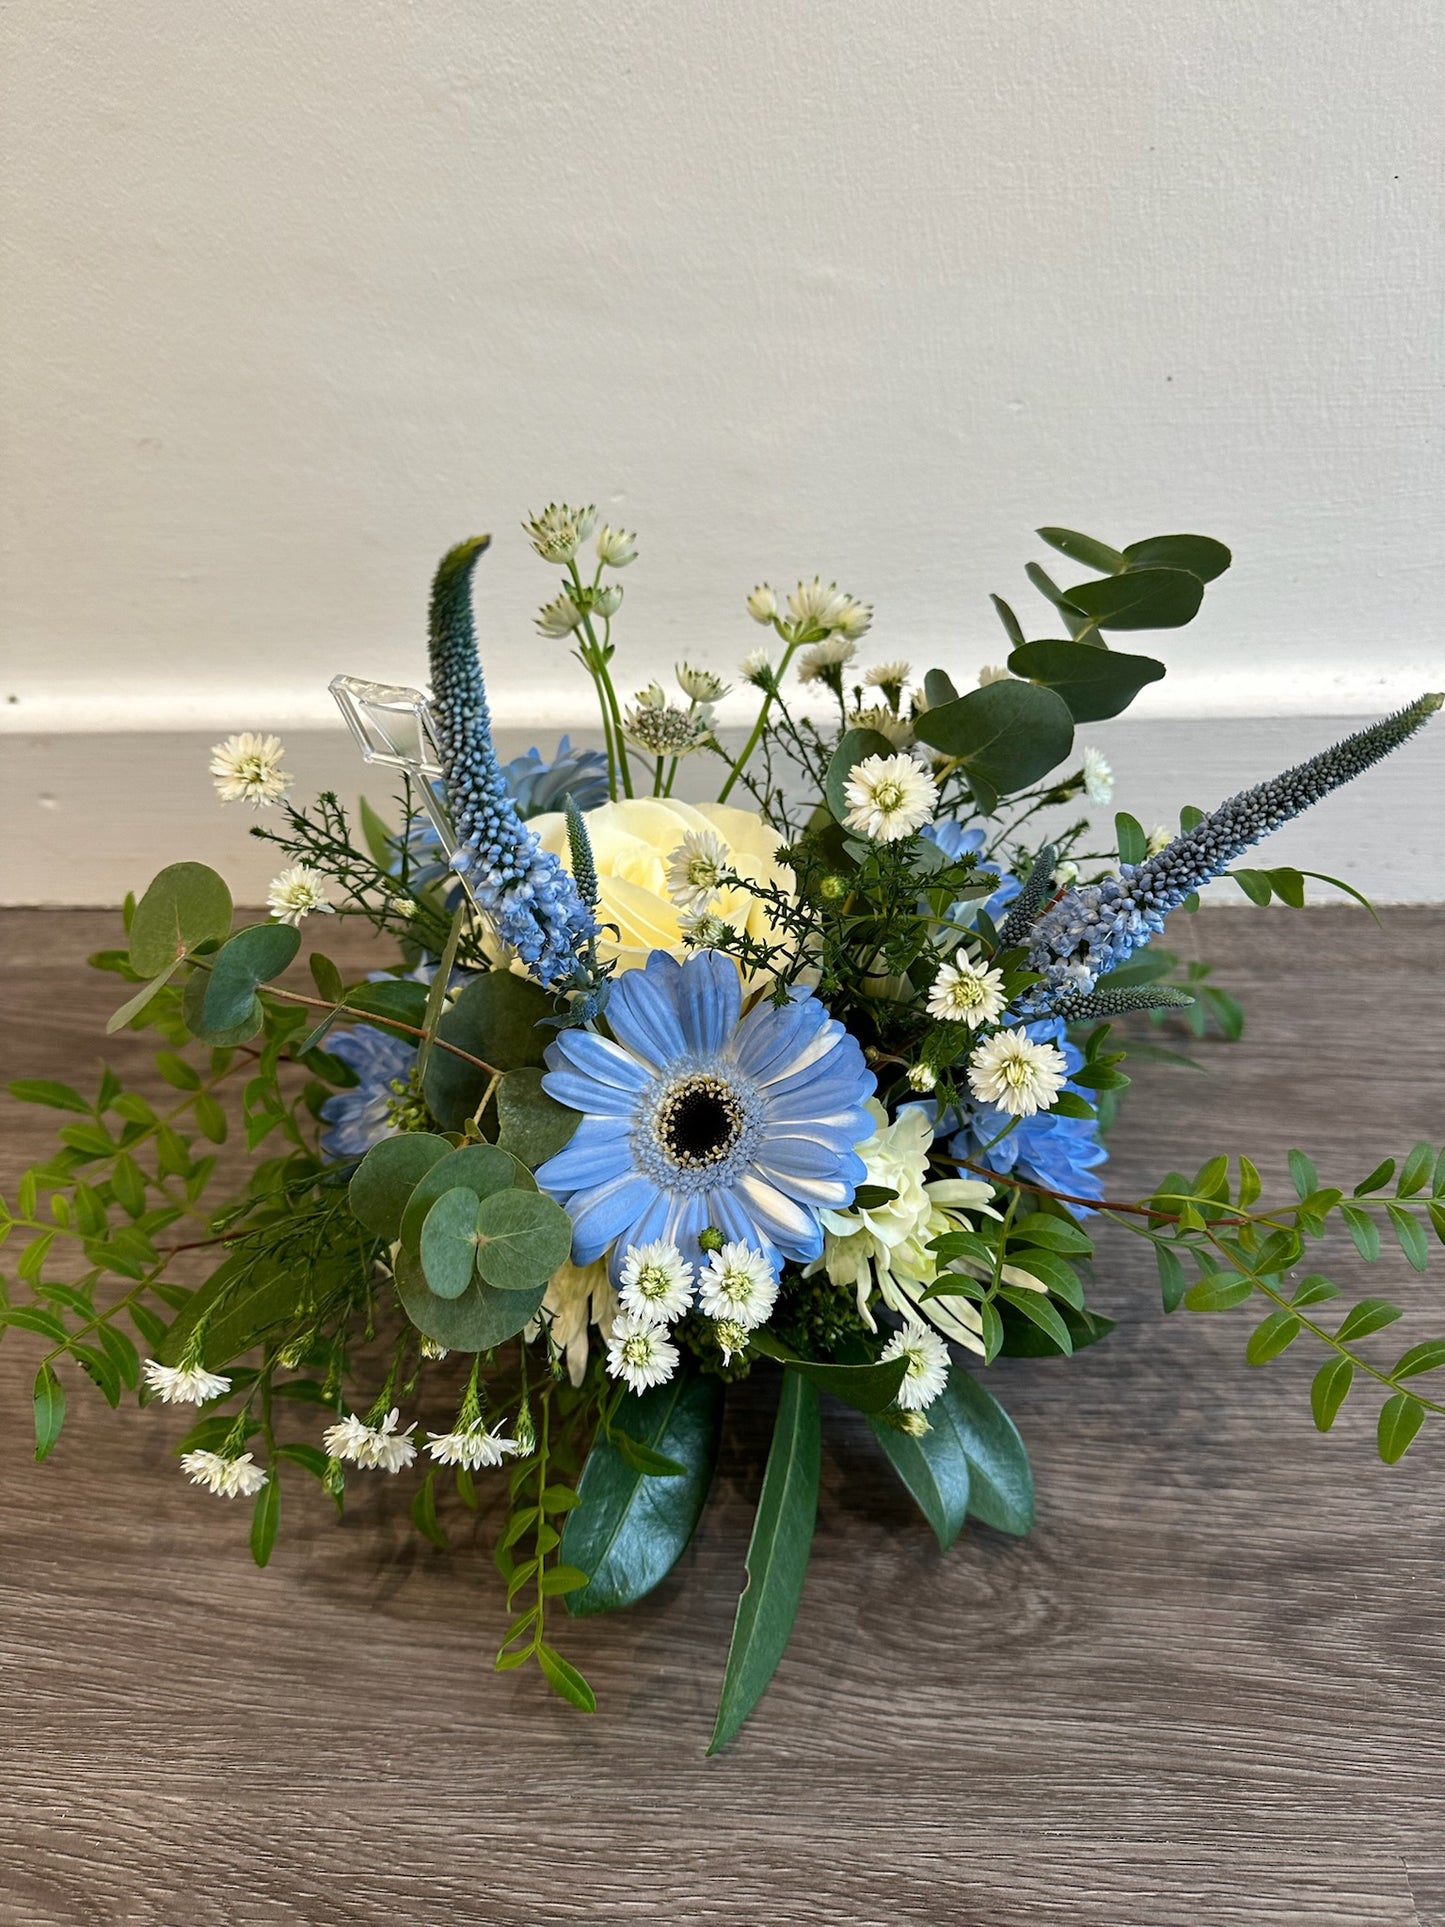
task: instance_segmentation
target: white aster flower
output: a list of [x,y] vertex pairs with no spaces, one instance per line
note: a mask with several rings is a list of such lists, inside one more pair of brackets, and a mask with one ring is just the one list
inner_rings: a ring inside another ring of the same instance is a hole
[[1083,784],[1086,795],[1094,804],[1102,806],[1110,802],[1114,793],[1114,773],[1111,765],[1099,750],[1090,747],[1085,749],[1083,759]]
[[1066,888],[1076,882],[1080,874],[1079,864],[1071,859],[1064,859],[1057,864],[1052,874],[1051,881],[1056,888]]
[[573,632],[579,625],[582,619],[582,609],[564,592],[542,607],[536,620],[536,627],[545,637],[562,638]]
[[489,1430],[480,1424],[443,1435],[428,1435],[426,1450],[438,1464],[462,1466],[469,1471],[500,1466],[507,1456],[518,1454],[522,1448],[517,1440]]
[[238,1496],[252,1497],[268,1483],[268,1473],[253,1462],[253,1455],[249,1452],[230,1459],[212,1451],[197,1450],[183,1454],[180,1466],[194,1484],[203,1485],[214,1494],[230,1499]]
[[600,586],[591,592],[590,607],[594,613],[605,620],[610,620],[616,614],[622,603],[624,595],[623,585],[615,583],[609,583]]
[[595,548],[599,560],[606,566],[619,569],[629,565],[637,556],[636,535],[603,523],[597,534]]
[[849,599],[833,619],[833,632],[856,642],[872,628],[873,606]]
[[965,1023],[974,1028],[997,1021],[1006,1006],[1002,973],[959,952],[953,962],[944,965],[934,981],[927,1003],[928,1014],[941,1021]]
[[930,1092],[937,1087],[937,1073],[926,1064],[918,1063],[911,1067],[908,1073],[908,1081],[911,1088],[921,1092]]
[[397,1432],[399,1413],[395,1407],[377,1425],[372,1427],[354,1413],[327,1429],[322,1442],[331,1457],[354,1463],[366,1469],[376,1469],[395,1474],[411,1464],[416,1455],[416,1445],[411,1435],[416,1430],[414,1421],[403,1434]]
[[820,577],[815,577],[811,583],[800,582],[788,598],[788,610],[800,630],[815,629],[832,630],[845,610],[851,606],[851,599],[833,583],[823,584]]
[[905,1355],[909,1363],[895,1399],[903,1411],[922,1411],[943,1392],[947,1384],[950,1362],[947,1347],[940,1335],[911,1317],[903,1328],[895,1333],[880,1356],[885,1362]]
[[722,1351],[724,1365],[730,1364],[734,1357],[747,1351],[749,1343],[748,1328],[735,1320],[724,1319],[714,1322],[713,1334]]
[[562,503],[552,504],[523,524],[535,551],[543,560],[552,563],[565,563],[572,560],[594,526],[596,513],[595,506],[575,507]]
[[906,684],[911,673],[911,664],[901,659],[876,665],[864,672],[863,681],[865,685],[879,688],[896,695]]
[[1068,1074],[1065,1057],[1054,1044],[1034,1042],[1021,1030],[1002,1030],[977,1046],[969,1057],[968,1084],[975,1098],[1011,1116],[1028,1117],[1053,1106]]
[[1147,835],[1146,854],[1150,857],[1160,854],[1175,839],[1175,832],[1166,824],[1160,823],[1151,828]]
[[731,924],[709,909],[685,913],[679,920],[680,930],[688,949],[721,949],[736,934]]
[[832,685],[841,685],[841,669],[851,661],[856,653],[855,644],[845,637],[834,635],[805,649],[798,660],[798,674],[801,682],[810,683],[821,680]]
[[607,1341],[609,1376],[622,1378],[631,1390],[638,1393],[671,1379],[681,1356],[662,1326],[633,1313],[621,1313],[614,1322],[612,1332]]
[[729,693],[730,688],[713,672],[683,663],[674,666],[678,685],[691,700],[701,703],[716,703]]
[[230,736],[223,742],[212,747],[210,768],[220,800],[226,803],[244,801],[258,809],[270,806],[283,798],[295,778],[280,767],[284,751],[281,741],[277,736],[245,732]]
[[335,907],[326,895],[326,879],[322,872],[310,866],[299,863],[289,867],[274,878],[268,888],[267,904],[274,921],[297,927],[309,913],[333,914]]
[[772,689],[776,679],[775,665],[767,648],[760,648],[749,653],[741,663],[739,673],[747,683],[764,690]]
[[731,858],[729,847],[715,829],[689,831],[669,856],[667,874],[668,889],[673,901],[686,911],[697,912],[706,908],[720,889],[720,878],[730,870]]
[[930,820],[939,797],[937,786],[929,772],[909,755],[868,756],[850,770],[844,793],[849,806],[844,825],[873,840],[888,843],[911,836]]
[[764,1254],[741,1242],[731,1242],[709,1255],[708,1266],[698,1277],[699,1305],[708,1317],[737,1324],[748,1331],[766,1323],[776,1301],[778,1285],[776,1270]]
[[222,1395],[230,1390],[232,1381],[229,1377],[209,1372],[197,1365],[172,1368],[148,1358],[143,1363],[143,1377],[148,1388],[158,1396],[163,1403],[185,1403],[199,1405]]
[[751,618],[763,626],[770,626],[777,614],[778,606],[776,596],[770,585],[764,583],[756,586],[746,599],[746,607]]
[[664,1324],[671,1324],[691,1307],[693,1294],[693,1267],[684,1258],[676,1245],[664,1240],[627,1248],[620,1274],[619,1301],[624,1313]]
[[996,682],[1015,679],[1006,667],[991,665],[985,665],[979,670],[977,679],[979,687],[985,687]]
[[849,712],[847,719],[847,728],[870,730],[882,735],[898,749],[908,748],[914,737],[912,717],[901,715],[885,704],[877,703]]

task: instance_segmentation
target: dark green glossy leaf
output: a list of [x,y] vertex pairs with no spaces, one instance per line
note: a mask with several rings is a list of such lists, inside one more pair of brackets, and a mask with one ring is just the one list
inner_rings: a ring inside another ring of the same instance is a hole
[[274,1466],[271,1466],[266,1484],[261,1488],[254,1501],[250,1533],[250,1548],[255,1565],[263,1568],[268,1564],[279,1529],[281,1501],[280,1483]]
[[[393,1035],[403,1035],[411,1042],[420,1042],[412,1033],[423,1030],[429,994],[428,986],[412,979],[384,978],[352,986],[346,997],[346,1013],[359,1015]],[[387,1028],[392,1022],[399,1028],[393,1032]]]
[[403,1213],[418,1182],[442,1159],[450,1154],[452,1147],[443,1137],[425,1133],[409,1133],[382,1140],[368,1151],[351,1179],[348,1195],[352,1211],[359,1221],[377,1236],[390,1243],[400,1236]]
[[936,707],[957,698],[958,692],[951,678],[941,669],[932,669],[926,672],[924,679],[924,694],[927,707]]
[[1396,1197],[1406,1198],[1423,1190],[1430,1181],[1435,1155],[1433,1146],[1427,1142],[1420,1142],[1412,1149],[1401,1171],[1396,1187]]
[[1379,1415],[1377,1436],[1379,1455],[1386,1464],[1394,1464],[1403,1456],[1419,1430],[1425,1416],[1425,1406],[1409,1393],[1396,1393],[1386,1400]]
[[1232,558],[1230,550],[1223,544],[1211,538],[1187,534],[1150,538],[1130,545],[1122,552],[1127,566],[1130,570],[1159,568],[1186,570],[1205,584],[1215,579],[1229,568]]
[[483,1198],[475,1214],[476,1267],[485,1282],[503,1292],[530,1292],[540,1283],[543,1287],[569,1256],[573,1228],[566,1210],[555,1200],[535,1190],[501,1189]]
[[1197,576],[1179,569],[1153,568],[1131,568],[1127,573],[1080,584],[1065,591],[1067,603],[1079,609],[1100,628],[1130,630],[1180,627],[1188,623],[1198,611],[1203,595],[1203,584]]
[[1336,1356],[1319,1369],[1312,1383],[1311,1392],[1312,1413],[1317,1427],[1323,1433],[1331,1428],[1352,1384],[1354,1373],[1353,1363],[1348,1358]]
[[997,1296],[1015,1308],[1025,1318],[1038,1327],[1057,1347],[1062,1354],[1071,1355],[1073,1348],[1072,1336],[1059,1311],[1044,1294],[1013,1286],[1002,1286]]
[[252,925],[237,932],[215,956],[205,988],[201,1012],[207,1032],[225,1030],[248,1021],[255,1007],[257,987],[282,974],[295,958],[300,946],[300,930],[277,922]]
[[1367,1177],[1354,1187],[1353,1196],[1358,1197],[1377,1192],[1385,1187],[1395,1174],[1396,1162],[1393,1158],[1387,1158],[1374,1168]]
[[1056,768],[1069,754],[1073,740],[1073,721],[1067,706],[1059,694],[1030,682],[1009,679],[991,683],[919,717],[914,731],[920,740],[962,761],[971,780],[976,773],[993,790],[1005,793],[1026,787]]
[[967,1514],[970,1485],[969,1464],[962,1437],[954,1420],[954,1408],[945,1391],[930,1407],[926,1415],[930,1430],[916,1437],[876,1419],[870,1421],[871,1429],[899,1477],[919,1507],[944,1551],[956,1541]]
[[[442,1017],[436,1030],[439,1041],[456,1046],[500,1072],[542,1066],[546,1043],[553,1034],[544,1024],[555,1012],[554,1000],[536,984],[509,971],[495,969],[472,980]],[[461,1130],[477,1110],[490,1080],[490,1072],[446,1050],[434,1049],[427,1065],[423,1087],[428,1108],[446,1130]]]
[[[1004,1322],[1004,1336],[998,1355],[1008,1357],[1056,1358],[1064,1355],[1059,1346],[1032,1321],[1011,1314]],[[1065,1304],[1056,1308],[1070,1335],[1072,1350],[1076,1352],[1104,1339],[1116,1328],[1116,1322],[1097,1313]]]
[[500,1123],[498,1144],[534,1171],[568,1144],[580,1120],[578,1113],[558,1103],[541,1088],[542,1071],[534,1067],[526,1067],[506,1073],[499,1084],[496,1098]]
[[428,1207],[419,1238],[419,1260],[429,1288],[441,1298],[456,1299],[468,1288],[476,1268],[478,1214],[482,1206],[474,1192],[459,1186],[443,1193]]
[[1015,648],[1007,662],[1012,673],[1055,690],[1064,700],[1075,723],[1113,718],[1126,709],[1144,686],[1165,676],[1165,664],[1152,658],[1109,650],[1078,640],[1040,639]]
[[947,1418],[957,1431],[970,1467],[969,1513],[995,1529],[1017,1535],[1027,1532],[1034,1522],[1034,1482],[1025,1446],[1011,1418],[990,1391],[971,1373],[955,1365],[944,1393],[928,1409],[929,1422],[938,1430]]
[[991,595],[991,600],[1012,646],[1019,647],[1025,645],[1026,639],[1024,630],[1011,606],[999,596]]
[[1183,1301],[1188,1287],[1186,1274],[1176,1253],[1168,1245],[1156,1244],[1155,1249],[1159,1275],[1163,1308],[1166,1313],[1174,1312]]
[[131,968],[144,978],[154,978],[168,969],[178,958],[202,944],[223,941],[231,931],[232,899],[224,880],[206,865],[187,862],[169,866],[157,874],[137,906],[129,929],[129,957]]
[[1040,538],[1070,559],[1105,574],[1115,574],[1127,567],[1127,557],[1121,552],[1102,542],[1072,530],[1056,527],[1041,527],[1036,532]]

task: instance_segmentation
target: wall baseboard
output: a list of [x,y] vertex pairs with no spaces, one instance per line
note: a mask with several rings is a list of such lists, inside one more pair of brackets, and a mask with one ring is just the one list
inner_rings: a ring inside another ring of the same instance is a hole
[[[144,886],[158,868],[183,858],[207,862],[227,876],[238,902],[260,903],[283,859],[272,846],[246,834],[251,825],[274,826],[275,814],[218,804],[207,770],[213,732],[8,734],[0,738],[0,902],[9,905],[111,905]],[[1362,778],[1277,833],[1258,860],[1341,876],[1380,903],[1445,901],[1445,726],[1436,725]],[[1117,774],[1115,803],[1147,825],[1174,820],[1185,802],[1205,807],[1302,759],[1349,731],[1348,721],[1303,717],[1123,720],[1088,726],[1080,735],[1109,755]],[[340,727],[287,734],[287,765],[295,772],[297,799],[331,787],[350,805],[363,790],[381,808],[391,794],[386,772],[365,770]],[[520,753],[533,737],[503,730],[498,745],[504,756]],[[1215,888],[1220,903],[1244,903],[1236,887]],[[1314,884],[1310,894],[1325,900],[1336,893]]]

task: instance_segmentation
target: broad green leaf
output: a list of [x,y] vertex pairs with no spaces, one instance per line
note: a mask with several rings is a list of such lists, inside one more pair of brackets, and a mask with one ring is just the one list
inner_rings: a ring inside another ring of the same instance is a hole
[[1064,591],[1068,604],[1079,609],[1100,628],[1131,630],[1181,627],[1189,622],[1199,609],[1203,595],[1203,582],[1195,575],[1182,569],[1131,566],[1127,573],[1080,584]]
[[1367,1336],[1389,1325],[1404,1315],[1402,1309],[1380,1298],[1367,1298],[1360,1301],[1351,1309],[1333,1335],[1341,1342],[1347,1342]]
[[229,935],[232,917],[232,898],[223,878],[205,865],[187,862],[168,866],[155,877],[137,906],[129,929],[129,959],[132,970],[145,979],[160,975],[186,953],[203,944],[221,942]]
[[538,1664],[549,1683],[558,1694],[580,1710],[589,1713],[596,1712],[596,1699],[592,1689],[579,1670],[546,1644],[539,1644],[536,1650]]
[[339,1003],[344,995],[344,983],[339,970],[335,963],[320,952],[313,952],[307,961],[317,992],[330,1003]]
[[1016,1238],[1025,1244],[1072,1255],[1087,1257],[1093,1254],[1093,1244],[1087,1234],[1070,1220],[1044,1212],[1032,1212],[1014,1222],[1010,1232],[1011,1240]]
[[1246,1349],[1247,1362],[1252,1366],[1263,1365],[1282,1353],[1292,1342],[1302,1328],[1300,1319],[1291,1311],[1277,1310],[1264,1319],[1251,1336]]
[[1295,1308],[1305,1308],[1311,1305],[1332,1300],[1340,1295],[1340,1287],[1321,1275],[1311,1275],[1304,1278],[1290,1300]]
[[1057,1308],[1042,1294],[1011,1286],[1003,1286],[997,1294],[1047,1335],[1064,1355],[1071,1355],[1073,1348],[1072,1336]]
[[580,1119],[578,1113],[558,1103],[541,1088],[543,1072],[533,1066],[507,1072],[498,1086],[496,1098],[500,1127],[498,1144],[534,1171],[569,1143]]
[[1030,582],[1059,612],[1072,637],[1085,628],[1090,626],[1089,618],[1068,597],[1038,564],[1031,562],[1025,565],[1025,574]]
[[546,1292],[545,1282],[530,1291],[498,1291],[475,1278],[458,1299],[443,1299],[429,1289],[418,1258],[404,1249],[399,1253],[394,1281],[405,1311],[419,1331],[450,1350],[473,1352],[490,1350],[520,1332],[536,1313]]
[[847,1362],[815,1361],[800,1357],[795,1350],[764,1328],[752,1334],[752,1350],[784,1363],[787,1369],[800,1373],[821,1390],[826,1390],[865,1415],[877,1414],[893,1405],[907,1370],[907,1359],[903,1357],[888,1361]]
[[1265,873],[1273,893],[1290,907],[1299,909],[1305,906],[1304,874],[1290,866],[1272,868]]
[[1392,1158],[1388,1158],[1383,1161],[1360,1183],[1354,1187],[1353,1194],[1356,1198],[1380,1191],[1388,1184],[1396,1169],[1396,1161]]
[[391,1035],[403,1035],[409,1043],[419,1041],[414,1034],[422,1030],[429,996],[429,987],[413,979],[384,978],[353,985],[346,995],[346,1011],[359,1015]]
[[255,1565],[263,1568],[267,1565],[272,1552],[279,1527],[281,1502],[279,1477],[273,1464],[266,1483],[256,1496],[253,1509],[250,1536],[250,1548]]
[[1323,1432],[1330,1430],[1352,1384],[1354,1373],[1353,1361],[1341,1356],[1336,1356],[1320,1368],[1311,1384],[1311,1406],[1317,1428]]
[[441,1298],[458,1299],[470,1284],[476,1268],[479,1200],[471,1190],[459,1187],[444,1192],[429,1206],[420,1232],[419,1259],[429,1288]]
[[991,595],[990,599],[998,615],[1010,642],[1015,647],[1022,647],[1027,639],[1018,618],[1009,604],[997,595]]
[[1010,1246],[1007,1256],[1008,1265],[1017,1267],[1043,1283],[1053,1295],[1077,1311],[1083,1308],[1083,1287],[1071,1263],[1059,1253],[1025,1247],[1018,1250]]
[[937,707],[946,702],[956,700],[958,692],[951,678],[941,669],[932,669],[926,672],[924,679],[924,690],[925,700],[928,707]]
[[1301,1151],[1292,1149],[1288,1153],[1288,1162],[1292,1181],[1297,1195],[1301,1201],[1307,1198],[1320,1189],[1318,1171],[1312,1160]]
[[1272,889],[1267,873],[1256,869],[1245,868],[1228,871],[1227,876],[1237,883],[1251,901],[1260,906],[1266,905],[1271,901]]
[[820,1430],[818,1389],[798,1372],[784,1372],[774,1433],[746,1561],[747,1576],[739,1601],[709,1755],[718,1752],[735,1735],[764,1692],[786,1648],[801,1596],[816,1516],[820,1467]]
[[[453,1045],[502,1073],[542,1065],[545,1045],[553,1033],[543,1026],[555,1011],[555,1001],[536,984],[507,970],[492,970],[471,980],[441,1019],[436,1030],[439,1042]],[[428,1061],[422,1089],[429,1109],[446,1130],[461,1130],[476,1112],[490,1081],[490,1071],[437,1047]]]
[[676,1476],[649,1475],[630,1463],[614,1442],[599,1434],[588,1456],[577,1490],[577,1504],[568,1512],[561,1539],[561,1558],[588,1575],[588,1587],[568,1597],[568,1613],[581,1616],[616,1610],[632,1604],[654,1588],[672,1568],[692,1537],[712,1479],[720,1441],[724,1393],[717,1378],[683,1373],[641,1395],[624,1394],[614,1420],[626,1437],[655,1457],[683,1468]]
[[1433,1339],[1424,1341],[1412,1347],[1403,1354],[1393,1369],[1392,1376],[1398,1379],[1439,1369],[1445,1365],[1445,1339]]
[[970,1482],[969,1465],[964,1443],[954,1419],[954,1407],[945,1391],[929,1408],[926,1416],[930,1430],[915,1437],[879,1420],[870,1420],[870,1427],[897,1474],[918,1505],[944,1551],[955,1543],[967,1515]]
[[825,778],[824,791],[828,807],[834,818],[841,823],[850,809],[845,792],[851,771],[866,758],[874,756],[890,757],[898,753],[895,745],[879,732],[871,729],[852,729],[843,734],[829,763]]
[[[1008,1357],[1057,1358],[1064,1355],[1054,1341],[1034,1323],[1028,1319],[1011,1316],[1004,1323],[1004,1336],[998,1355]],[[1064,1304],[1056,1308],[1069,1332],[1073,1353],[1105,1339],[1117,1327],[1114,1321],[1094,1312]]]
[[1183,1302],[1186,1309],[1196,1312],[1216,1312],[1226,1310],[1244,1302],[1250,1297],[1254,1289],[1250,1280],[1230,1272],[1219,1272],[1210,1274],[1198,1280],[1185,1294]]
[[1041,539],[1071,559],[1104,574],[1116,574],[1127,567],[1127,558],[1125,554],[1098,540],[1068,529],[1056,527],[1042,527],[1035,531]]
[[928,1409],[927,1418],[937,1431],[947,1422],[956,1432],[970,1468],[969,1514],[994,1529],[1020,1536],[1034,1523],[1034,1482],[1025,1446],[1010,1417],[995,1397],[971,1373],[956,1365],[950,1372],[947,1388]]
[[250,1041],[263,1026],[264,1012],[258,999],[253,997],[247,1015],[240,1023],[220,1029],[213,1029],[207,1025],[204,1016],[204,1003],[211,975],[205,970],[192,970],[185,983],[182,998],[182,1015],[189,1032],[200,1041],[214,1048],[228,1048]]
[[1150,538],[1127,546],[1123,552],[1126,565],[1130,570],[1160,568],[1185,570],[1206,584],[1229,569],[1232,559],[1231,552],[1225,545],[1211,538],[1188,534]]
[[502,1291],[529,1293],[539,1284],[544,1286],[567,1259],[571,1248],[572,1226],[566,1210],[553,1199],[535,1190],[510,1189],[496,1191],[482,1199],[475,1212],[476,1266],[484,1282]]
[[307,1270],[290,1271],[271,1260],[258,1261],[248,1270],[242,1259],[231,1255],[181,1307],[155,1354],[161,1363],[178,1365],[193,1327],[203,1314],[206,1318],[203,1346],[205,1367],[219,1371],[275,1329],[314,1312],[349,1274],[350,1254],[336,1254],[327,1262]]
[[92,1107],[73,1087],[59,1081],[38,1079],[20,1079],[9,1082],[6,1087],[8,1094],[19,1101],[89,1115]]
[[1165,665],[1153,658],[1105,649],[1081,640],[1041,639],[1014,648],[1007,663],[1013,674],[1052,689],[1063,698],[1075,723],[1113,718],[1126,709],[1144,686],[1165,676]]
[[1419,1430],[1425,1416],[1425,1406],[1409,1393],[1396,1393],[1386,1400],[1380,1411],[1377,1436],[1379,1455],[1386,1464],[1394,1464],[1403,1456]]
[[281,975],[293,962],[300,948],[300,931],[292,925],[265,922],[243,928],[224,945],[213,960],[202,1003],[202,1017],[208,1031],[224,1030],[248,1021],[255,1004],[257,987]]
[[59,1438],[65,1417],[66,1399],[63,1385],[49,1361],[41,1364],[34,1383],[33,1402],[36,1461],[42,1461],[47,1458]]
[[1421,1273],[1428,1269],[1429,1243],[1423,1225],[1406,1206],[1388,1202],[1385,1209],[1402,1250],[1412,1267]]
[[425,1133],[411,1133],[384,1139],[370,1148],[351,1179],[348,1195],[352,1212],[366,1228],[390,1244],[400,1236],[402,1216],[416,1185],[452,1148],[443,1137]]
[[470,1144],[449,1152],[429,1166],[415,1184],[402,1211],[399,1234],[405,1247],[414,1253],[418,1248],[423,1223],[432,1203],[446,1191],[462,1185],[480,1199],[513,1186],[523,1168],[510,1155],[490,1144]]
[[1116,845],[1121,862],[1134,865],[1142,864],[1147,858],[1147,833],[1137,819],[1127,812],[1118,812],[1115,817]]
[[1380,1231],[1368,1211],[1356,1206],[1346,1204],[1341,1206],[1341,1215],[1362,1258],[1371,1263],[1379,1258],[1381,1249]]
[[969,776],[978,775],[994,790],[1007,794],[1036,782],[1065,760],[1073,744],[1073,721],[1066,703],[1056,692],[1030,682],[1007,679],[986,685],[918,718],[915,733],[922,742],[962,761]]
[[1433,1146],[1427,1142],[1421,1142],[1413,1148],[1406,1161],[1396,1186],[1396,1198],[1406,1198],[1424,1190],[1430,1180],[1435,1156]]

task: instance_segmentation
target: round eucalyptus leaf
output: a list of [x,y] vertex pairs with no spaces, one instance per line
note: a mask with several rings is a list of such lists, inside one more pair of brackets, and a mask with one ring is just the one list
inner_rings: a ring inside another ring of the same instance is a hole
[[1206,583],[1217,578],[1231,566],[1232,554],[1228,547],[1215,539],[1188,534],[1150,538],[1130,545],[1122,552],[1129,571],[1151,568],[1179,569],[1191,573]]
[[231,1047],[247,1042],[259,1032],[264,1022],[264,1014],[258,998],[252,996],[249,1009],[237,1023],[221,1027],[208,1026],[204,1016],[204,1003],[210,979],[208,971],[191,968],[182,996],[182,1015],[188,1029],[197,1040],[214,1048]]
[[476,1213],[477,1268],[485,1282],[505,1292],[524,1292],[546,1282],[569,1257],[572,1233],[570,1217],[560,1205],[541,1193],[511,1190],[497,1192],[482,1201]]
[[418,1331],[450,1350],[469,1352],[487,1351],[519,1333],[536,1313],[546,1292],[546,1281],[529,1291],[499,1292],[474,1277],[460,1297],[449,1299],[439,1296],[429,1288],[419,1257],[403,1249],[399,1254],[394,1278],[402,1305]]
[[[440,1043],[449,1044],[503,1073],[527,1066],[541,1067],[550,1032],[544,1022],[555,1014],[555,1001],[536,984],[507,970],[494,970],[473,978],[442,1017],[435,1033]],[[476,1112],[490,1080],[489,1072],[451,1052],[434,1047],[428,1058],[423,1092],[430,1112],[447,1129],[461,1130]]]
[[961,760],[971,781],[976,775],[988,791],[1009,793],[1036,782],[1068,757],[1073,742],[1073,719],[1061,695],[1030,682],[1009,679],[992,682],[916,719],[915,733],[923,742]]
[[400,1232],[401,1240],[409,1252],[418,1251],[423,1222],[433,1202],[445,1192],[458,1187],[466,1188],[477,1200],[506,1189],[518,1181],[517,1174],[525,1169],[511,1155],[489,1144],[471,1144],[450,1152],[426,1171],[416,1185],[402,1213]]
[[1165,676],[1165,664],[1154,659],[1103,648],[1084,642],[1060,639],[1040,639],[1017,647],[1009,657],[1008,667],[1015,675],[1056,690],[1066,703],[1075,722],[1096,721],[1116,716],[1127,708],[1142,687]]
[[208,1029],[221,1029],[246,1021],[259,986],[282,974],[295,958],[300,947],[300,931],[292,925],[276,923],[250,925],[237,932],[216,955],[211,966],[202,1004],[202,1016]]
[[507,1073],[498,1085],[497,1102],[500,1121],[499,1145],[533,1170],[561,1150],[574,1134],[580,1115],[549,1097],[541,1087],[542,1072],[532,1066]]
[[458,1299],[469,1285],[475,1272],[477,1252],[477,1221],[480,1204],[475,1193],[461,1186],[443,1193],[428,1209],[420,1232],[419,1253],[423,1273],[430,1290],[444,1299]]
[[200,863],[185,862],[168,866],[155,877],[136,907],[129,931],[129,957],[132,968],[146,978],[159,975],[180,956],[204,943],[223,941],[230,933],[233,903],[226,883],[215,871]]
[[1203,583],[1197,575],[1179,568],[1132,568],[1124,573],[1077,585],[1067,591],[1068,602],[1085,613],[1099,628],[1114,629],[1171,628],[1186,625],[1199,610],[1203,595]]
[[348,1194],[352,1212],[365,1227],[390,1243],[400,1235],[402,1216],[416,1186],[432,1167],[449,1155],[452,1148],[446,1140],[433,1134],[413,1133],[386,1138],[370,1148],[351,1179]]

